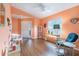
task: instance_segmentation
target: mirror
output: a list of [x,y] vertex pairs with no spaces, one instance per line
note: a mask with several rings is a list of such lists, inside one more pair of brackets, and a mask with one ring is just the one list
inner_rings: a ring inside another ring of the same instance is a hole
[[5,14],[5,9],[3,4],[1,2],[0,4],[0,27],[3,27],[4,26]]

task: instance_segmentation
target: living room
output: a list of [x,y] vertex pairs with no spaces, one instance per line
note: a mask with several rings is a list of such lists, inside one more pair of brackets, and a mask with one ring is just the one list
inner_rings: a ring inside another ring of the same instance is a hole
[[[79,3],[0,3],[0,10],[1,8],[0,17],[0,43],[1,41],[0,46],[3,48],[0,48],[0,55],[5,56],[5,55],[14,56],[78,56],[79,54],[79,42],[78,38],[79,30]],[[63,46],[62,46],[61,42],[62,43],[64,42]],[[69,37],[72,37],[72,39],[69,39]],[[69,42],[66,42],[67,41]]]

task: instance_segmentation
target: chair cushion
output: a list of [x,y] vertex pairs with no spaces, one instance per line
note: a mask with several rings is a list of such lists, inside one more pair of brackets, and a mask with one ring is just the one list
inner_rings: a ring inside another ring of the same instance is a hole
[[69,42],[64,42],[63,44],[68,47],[75,47],[77,46],[73,43]]
[[78,39],[78,35],[75,33],[70,33],[67,38],[66,41],[67,42],[74,42]]

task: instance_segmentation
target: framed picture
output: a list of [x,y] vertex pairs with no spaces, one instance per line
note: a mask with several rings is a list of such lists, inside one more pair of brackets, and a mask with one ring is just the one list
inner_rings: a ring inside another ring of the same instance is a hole
[[60,25],[58,24],[54,24],[53,28],[56,29],[60,29]]

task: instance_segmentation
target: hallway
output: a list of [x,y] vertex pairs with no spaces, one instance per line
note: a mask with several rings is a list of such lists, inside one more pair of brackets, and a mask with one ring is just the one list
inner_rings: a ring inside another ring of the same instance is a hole
[[56,56],[56,49],[55,45],[51,43],[41,39],[36,39],[38,40],[34,39],[36,40],[29,39],[28,40],[24,40],[23,44],[21,44],[21,54],[19,55],[24,56]]

